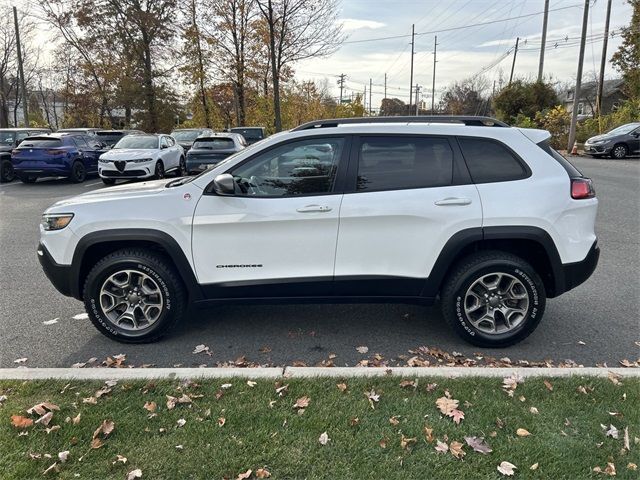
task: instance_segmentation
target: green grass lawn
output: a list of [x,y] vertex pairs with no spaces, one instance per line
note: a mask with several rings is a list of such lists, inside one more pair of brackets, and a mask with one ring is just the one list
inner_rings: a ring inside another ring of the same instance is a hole
[[[531,378],[518,385],[512,398],[502,389],[502,379],[419,379],[416,386],[401,387],[399,377],[346,379],[291,379],[281,397],[276,392],[276,382],[263,380],[251,386],[241,379],[200,381],[119,382],[93,404],[82,402],[104,386],[102,382],[20,381],[0,381],[0,430],[0,479],[60,478],[125,479],[129,471],[140,469],[144,479],[234,479],[251,468],[254,479],[259,468],[267,470],[273,479],[457,479],[504,478],[497,468],[503,460],[516,465],[514,478],[560,479],[605,478],[606,474],[592,471],[597,465],[604,471],[609,461],[615,465],[618,478],[640,478],[640,471],[632,468],[640,462],[640,381],[627,379],[619,386],[606,379],[583,378],[549,379],[552,389],[545,385],[542,378]],[[12,416],[19,415],[36,420],[40,417],[25,410],[45,401],[59,406],[47,427],[61,426],[48,432],[42,422],[22,429],[12,425]],[[465,416],[459,425],[439,412],[436,402],[447,390]],[[455,441],[463,443],[464,458],[436,452],[436,440],[450,444]],[[477,453],[465,443],[464,436],[484,437],[493,452],[486,454]],[[100,432],[101,448],[91,449],[92,437],[105,419],[116,425],[108,436]],[[174,409],[167,409],[167,395],[179,398],[186,393],[193,402],[177,404]],[[43,476],[43,472],[58,459],[58,452],[69,451],[68,459]],[[306,396],[311,400],[301,416],[293,406],[299,398]],[[600,424],[617,427],[618,439],[606,436]],[[373,389],[380,401],[370,401],[365,394]],[[156,402],[155,415],[143,407],[146,403]],[[624,428],[628,427],[630,450],[625,449]],[[324,431],[330,437],[325,446],[318,441]],[[524,437],[515,434],[521,427],[532,434]],[[347,385],[346,392],[336,387],[339,382]],[[432,429],[431,444],[424,428]],[[116,461],[119,455],[127,458],[127,462]]]

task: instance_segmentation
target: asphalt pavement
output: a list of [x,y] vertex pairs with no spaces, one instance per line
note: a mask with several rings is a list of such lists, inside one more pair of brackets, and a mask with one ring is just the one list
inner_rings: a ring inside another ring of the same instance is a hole
[[[482,356],[508,357],[514,364],[517,360],[565,362],[593,366],[605,364],[612,367],[625,358],[635,362],[640,355],[640,158],[617,161],[603,159],[573,158],[574,164],[594,180],[600,204],[597,225],[601,255],[598,269],[586,283],[558,298],[549,300],[544,318],[536,331],[519,345],[499,350],[481,349],[466,344],[447,328],[437,307],[382,304],[352,305],[228,306],[189,311],[187,319],[168,337],[157,343],[142,345],[123,345],[105,338],[86,320],[72,318],[84,312],[82,303],[63,296],[56,291],[46,278],[37,260],[38,225],[42,211],[55,201],[103,186],[99,179],[91,178],[82,184],[72,184],[64,180],[42,180],[30,186],[19,182],[0,185],[0,367],[66,367],[95,357],[97,366],[108,356],[126,354],[125,366],[213,366],[231,362],[267,365],[315,365],[324,361],[338,366],[355,365],[363,359],[403,366],[419,346],[435,347],[467,357]],[[206,344],[209,353],[192,354],[196,345]],[[369,347],[367,354],[356,351],[359,346]],[[28,359],[20,364],[13,361],[24,358]],[[43,322],[58,320],[48,325]]]

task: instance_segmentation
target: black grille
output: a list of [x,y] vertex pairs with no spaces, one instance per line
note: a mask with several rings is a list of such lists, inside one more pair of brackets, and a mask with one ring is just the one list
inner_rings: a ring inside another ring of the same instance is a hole
[[123,172],[107,170],[102,170],[102,175],[105,177],[132,177],[143,176],[147,174],[147,172],[143,170],[130,170]]

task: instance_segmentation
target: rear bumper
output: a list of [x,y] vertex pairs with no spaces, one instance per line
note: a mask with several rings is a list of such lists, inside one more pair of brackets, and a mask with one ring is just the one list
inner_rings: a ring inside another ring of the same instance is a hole
[[564,287],[561,292],[556,292],[559,294],[570,290],[582,284],[592,275],[596,268],[599,261],[600,249],[595,241],[585,258],[581,261],[563,265],[562,268],[564,276]]
[[48,278],[56,289],[63,295],[72,297],[79,298],[79,293],[77,288],[73,288],[72,281],[72,269],[71,265],[61,265],[56,263],[43,244],[39,244],[37,251],[39,261],[47,278]]
[[70,171],[68,167],[60,166],[46,168],[40,167],[22,167],[19,165],[14,165],[14,170],[17,175],[25,175],[38,177],[59,176],[70,176]]

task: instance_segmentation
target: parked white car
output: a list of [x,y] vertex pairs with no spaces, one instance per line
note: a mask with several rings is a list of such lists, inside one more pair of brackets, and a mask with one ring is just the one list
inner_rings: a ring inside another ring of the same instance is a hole
[[104,183],[108,185],[113,185],[117,179],[131,179],[164,178],[167,173],[175,172],[178,177],[186,173],[185,153],[182,147],[170,135],[144,134],[142,135],[131,135],[124,137],[110,150],[99,157],[99,174]]

